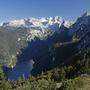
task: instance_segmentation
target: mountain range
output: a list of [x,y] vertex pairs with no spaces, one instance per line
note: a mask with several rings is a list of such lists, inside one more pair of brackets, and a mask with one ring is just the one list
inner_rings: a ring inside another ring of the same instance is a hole
[[[70,62],[71,57],[76,54],[76,52],[82,51],[81,50],[80,45],[81,45],[83,40],[86,41],[81,36],[85,35],[85,33],[82,32],[84,31],[86,32],[86,31],[90,32],[90,12],[88,11],[77,19],[75,22],[65,20],[60,17],[56,16],[57,17],[41,18],[31,18],[27,19],[15,20],[8,22],[3,23],[0,27],[0,63],[4,65],[12,66],[12,69],[10,73],[8,73],[8,78],[11,79],[16,79],[22,75],[26,76],[27,78],[31,73],[34,75],[41,73],[42,71],[46,71],[55,67],[63,65]],[[85,39],[87,35],[88,36],[87,41],[89,41],[90,40],[90,36],[86,33],[86,34]],[[90,42],[86,42],[88,44],[88,48],[90,48]],[[85,43],[83,44],[86,45]],[[33,71],[32,69],[33,66]],[[83,46],[82,48],[84,48]]]

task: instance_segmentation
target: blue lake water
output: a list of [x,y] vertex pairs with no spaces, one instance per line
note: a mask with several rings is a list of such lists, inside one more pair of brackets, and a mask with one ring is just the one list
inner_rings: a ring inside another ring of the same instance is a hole
[[18,79],[19,77],[24,76],[26,78],[28,78],[30,76],[32,68],[33,68],[33,64],[30,60],[30,62],[26,61],[28,62],[21,62],[16,64],[16,65],[8,75],[8,79],[11,81],[14,81]]

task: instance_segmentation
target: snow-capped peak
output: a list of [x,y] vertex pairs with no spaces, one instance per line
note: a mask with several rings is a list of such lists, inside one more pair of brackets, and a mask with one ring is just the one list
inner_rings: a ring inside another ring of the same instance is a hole
[[18,26],[25,25],[25,23],[24,19],[20,19],[22,20],[15,20],[5,23],[3,23],[3,26],[14,26],[14,27]]
[[[13,27],[17,27],[15,28],[20,27],[24,27],[28,29],[26,36],[27,37],[27,41],[31,41],[35,39],[37,37],[42,40],[46,39],[47,37],[52,35],[53,33],[57,31],[58,32],[59,31],[61,26],[63,25],[68,28],[69,26],[70,28],[71,23],[70,22],[65,20],[62,18],[58,16],[54,17],[50,17],[46,18],[45,17],[41,18],[34,18],[32,17],[28,19],[13,20],[12,21],[5,23],[4,22],[2,26],[4,27],[8,27],[10,31],[11,30],[12,30]],[[18,41],[22,40],[20,38],[19,37]]]
[[[65,25],[66,27],[70,25],[69,21],[68,22],[61,18],[62,17],[56,16],[56,17],[48,17],[48,18],[43,17],[43,18],[34,18],[33,17],[28,19],[13,20],[9,22],[3,23],[3,25],[2,26],[6,27],[6,26],[10,26],[10,27],[21,27],[21,26],[24,26],[24,27],[45,27],[50,29],[50,27],[54,26],[53,26],[58,24],[60,27],[62,24]],[[64,23],[63,22],[64,22]],[[52,29],[52,28],[51,29]]]
[[87,11],[82,15],[83,17],[88,16],[90,16],[90,10]]

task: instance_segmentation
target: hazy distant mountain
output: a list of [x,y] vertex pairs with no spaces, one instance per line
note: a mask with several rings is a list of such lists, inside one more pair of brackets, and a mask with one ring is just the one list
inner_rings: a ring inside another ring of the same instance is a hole
[[58,31],[61,32],[64,30],[60,29],[61,26],[64,26],[68,28],[74,23],[70,21],[67,21],[58,16],[55,17],[43,18],[31,18],[27,19],[15,20],[1,24],[3,25],[1,26],[7,28],[5,29],[14,30],[14,29],[17,30],[19,28],[27,28],[28,29],[28,33],[26,34],[28,42],[29,41],[34,40],[35,37],[37,37],[42,40],[48,38],[48,36],[50,36],[55,32],[57,31],[58,33]]
[[[27,19],[15,20],[9,22],[3,23],[4,24],[1,26],[7,27],[5,26],[18,27],[23,27],[21,26],[25,27],[32,28],[38,27],[41,28],[45,28],[55,30],[57,30],[62,24],[66,27],[72,26],[70,25],[73,24],[69,21],[67,21],[58,16],[54,17],[44,18],[31,18]],[[55,29],[55,27],[56,27],[56,28]]]

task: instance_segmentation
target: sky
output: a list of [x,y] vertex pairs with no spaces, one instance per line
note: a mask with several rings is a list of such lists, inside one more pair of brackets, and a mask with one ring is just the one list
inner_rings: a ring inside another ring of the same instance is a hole
[[76,18],[83,14],[85,11],[90,10],[90,0],[0,0],[0,22],[5,22],[10,20],[19,19],[33,17],[45,17],[56,16],[60,16],[68,20],[76,20]]

